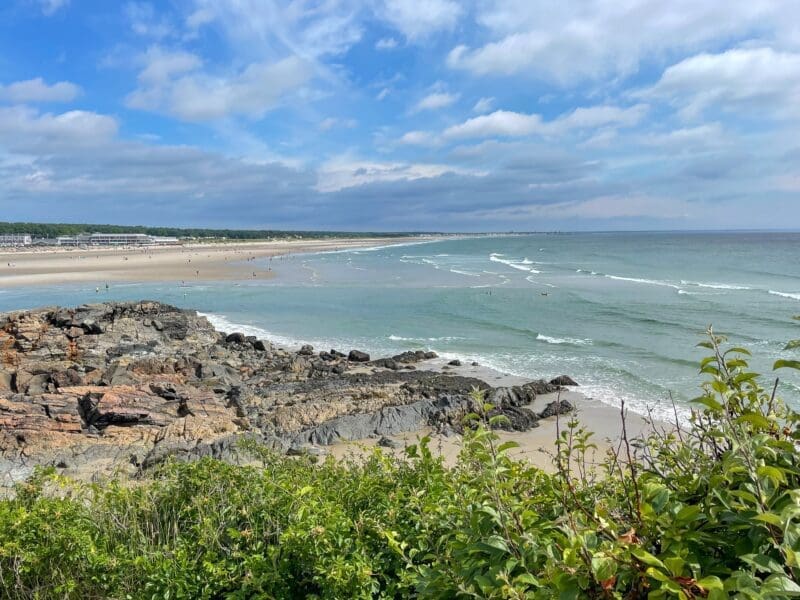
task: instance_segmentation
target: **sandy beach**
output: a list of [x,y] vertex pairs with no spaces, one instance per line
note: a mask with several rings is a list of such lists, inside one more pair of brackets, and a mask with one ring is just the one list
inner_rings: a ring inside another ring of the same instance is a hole
[[266,262],[255,260],[296,253],[328,251],[422,241],[433,238],[353,238],[263,242],[217,243],[135,248],[73,248],[1,249],[0,254],[0,287],[9,287],[78,283],[168,281],[181,282],[243,280],[248,279],[261,280],[272,277],[278,269],[278,260]]
[[[554,458],[559,431],[565,430],[570,420],[577,419],[581,426],[594,433],[591,441],[597,448],[587,453],[587,467],[592,468],[601,464],[609,450],[616,450],[622,438],[622,421],[619,409],[586,397],[578,387],[555,394],[546,394],[537,398],[536,406],[540,408],[558,400],[566,400],[575,407],[575,413],[540,420],[538,427],[522,432],[496,431],[499,439],[498,444],[510,441],[517,443],[518,447],[511,449],[509,455],[518,459],[523,459],[550,473],[555,469]],[[431,437],[430,449],[444,458],[445,464],[453,465],[463,447],[463,438],[459,435],[444,436],[428,428],[419,430],[389,437],[397,447],[381,449],[396,456],[402,456],[406,446],[418,443],[423,436]],[[525,384],[529,379],[501,373],[483,366],[466,365],[459,367],[448,367],[441,358],[420,364],[420,368],[427,368],[464,376],[477,377],[494,386],[511,386]],[[378,438],[346,442],[340,442],[327,448],[336,459],[359,459],[371,453],[378,444]],[[626,428],[629,439],[647,434],[653,428],[639,414],[626,411]],[[670,428],[668,424],[657,423],[656,426]]]

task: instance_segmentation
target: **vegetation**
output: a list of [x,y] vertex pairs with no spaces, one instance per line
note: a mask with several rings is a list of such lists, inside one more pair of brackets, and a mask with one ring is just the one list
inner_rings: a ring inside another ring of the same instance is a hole
[[236,240],[302,238],[371,237],[390,237],[412,235],[412,233],[307,231],[257,230],[220,229],[132,226],[97,224],[66,224],[44,223],[0,222],[0,234],[29,234],[37,238],[54,238],[60,236],[73,236],[84,233],[139,233],[151,235],[185,238],[223,238]]
[[[252,447],[264,466],[235,466],[211,460],[165,465],[145,481],[84,486],[43,471],[16,489],[16,498],[0,502],[0,581],[5,598],[555,598],[779,598],[800,596],[800,467],[798,415],[759,385],[760,377],[748,370],[746,349],[724,347],[724,341],[711,332],[701,370],[707,377],[689,428],[657,431],[645,439],[624,439],[599,465],[591,464],[592,436],[575,421],[562,424],[552,474],[508,457],[512,444],[499,444],[485,414],[471,416],[477,426],[465,436],[464,450],[455,466],[447,468],[424,440],[399,460],[377,452],[361,463],[342,464],[329,459],[317,465],[312,458],[289,459]],[[775,368],[800,368],[800,362],[783,360]]]

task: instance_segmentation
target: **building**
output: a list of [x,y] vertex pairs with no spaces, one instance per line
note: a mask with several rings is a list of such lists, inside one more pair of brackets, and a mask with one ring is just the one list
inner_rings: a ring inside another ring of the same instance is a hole
[[32,236],[28,234],[2,234],[0,237],[0,246],[27,246],[32,244]]
[[82,234],[75,236],[61,236],[57,238],[56,243],[60,246],[145,246],[168,245],[176,245],[180,243],[178,238],[168,237],[151,236],[146,234],[132,233],[113,234],[105,233],[95,233],[91,234]]

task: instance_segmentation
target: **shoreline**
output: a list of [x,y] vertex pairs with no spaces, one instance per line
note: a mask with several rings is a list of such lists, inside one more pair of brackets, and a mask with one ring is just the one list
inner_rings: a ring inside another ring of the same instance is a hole
[[[574,412],[561,417],[561,426],[576,416],[582,425],[593,432],[592,440],[598,447],[594,453],[598,459],[621,439],[621,417],[619,408],[585,395],[579,383],[577,387],[565,389],[561,394],[560,399],[569,401],[575,408]],[[556,417],[539,420],[539,426],[523,432],[496,431],[501,443],[512,440],[520,445],[510,452],[511,456],[528,460],[537,467],[547,470],[553,466],[545,451],[554,449],[558,431]],[[492,367],[463,360],[461,366],[450,366],[450,356],[441,355],[437,358],[420,361],[416,366],[420,370],[477,378],[494,387],[509,387],[523,385],[530,382],[535,378],[511,374]],[[395,449],[382,448],[400,456],[405,446],[417,443],[422,436],[431,436],[431,449],[436,449],[444,458],[446,464],[453,464],[461,447],[461,435],[446,436],[435,432],[430,428],[424,428],[387,437],[398,445]],[[249,335],[254,335],[288,351],[298,351],[308,341],[296,340],[292,343],[281,336],[273,335],[259,327],[233,322],[223,315],[198,311],[198,315],[206,317],[218,331],[243,331]],[[379,437],[350,441],[339,441],[325,448],[337,461],[350,457],[357,458],[365,456],[378,444]],[[630,436],[634,437],[652,428],[643,415],[627,409],[626,424]],[[558,400],[558,394],[546,394],[536,398],[545,404]],[[659,421],[658,426],[673,427]]]
[[85,283],[103,284],[109,282],[143,283],[148,282],[176,282],[261,281],[273,278],[276,274],[269,261],[265,265],[263,260],[294,254],[345,251],[360,248],[369,248],[440,241],[448,238],[419,236],[390,238],[348,238],[292,241],[192,244],[177,246],[114,248],[55,248],[0,251],[0,287],[40,286]]

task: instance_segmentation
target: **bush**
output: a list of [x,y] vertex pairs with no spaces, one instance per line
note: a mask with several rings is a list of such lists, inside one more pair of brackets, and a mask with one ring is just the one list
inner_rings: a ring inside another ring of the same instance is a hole
[[[562,424],[551,474],[507,456],[514,443],[499,444],[489,425],[488,405],[464,437],[464,448],[455,467],[446,467],[424,439],[400,460],[377,451],[362,462],[286,458],[252,446],[263,467],[235,466],[211,460],[165,464],[145,480],[104,486],[81,484],[42,470],[17,489],[15,498],[0,502],[0,582],[4,598],[646,598],[778,598],[800,596],[797,554],[800,550],[800,480],[798,415],[759,385],[760,377],[748,370],[748,352],[741,348],[722,349],[725,341],[709,332],[709,356],[700,366],[707,378],[690,426],[657,430],[644,439],[624,439],[597,467],[588,462],[593,437],[574,420]],[[799,368],[798,362],[778,361],[776,367]]]

